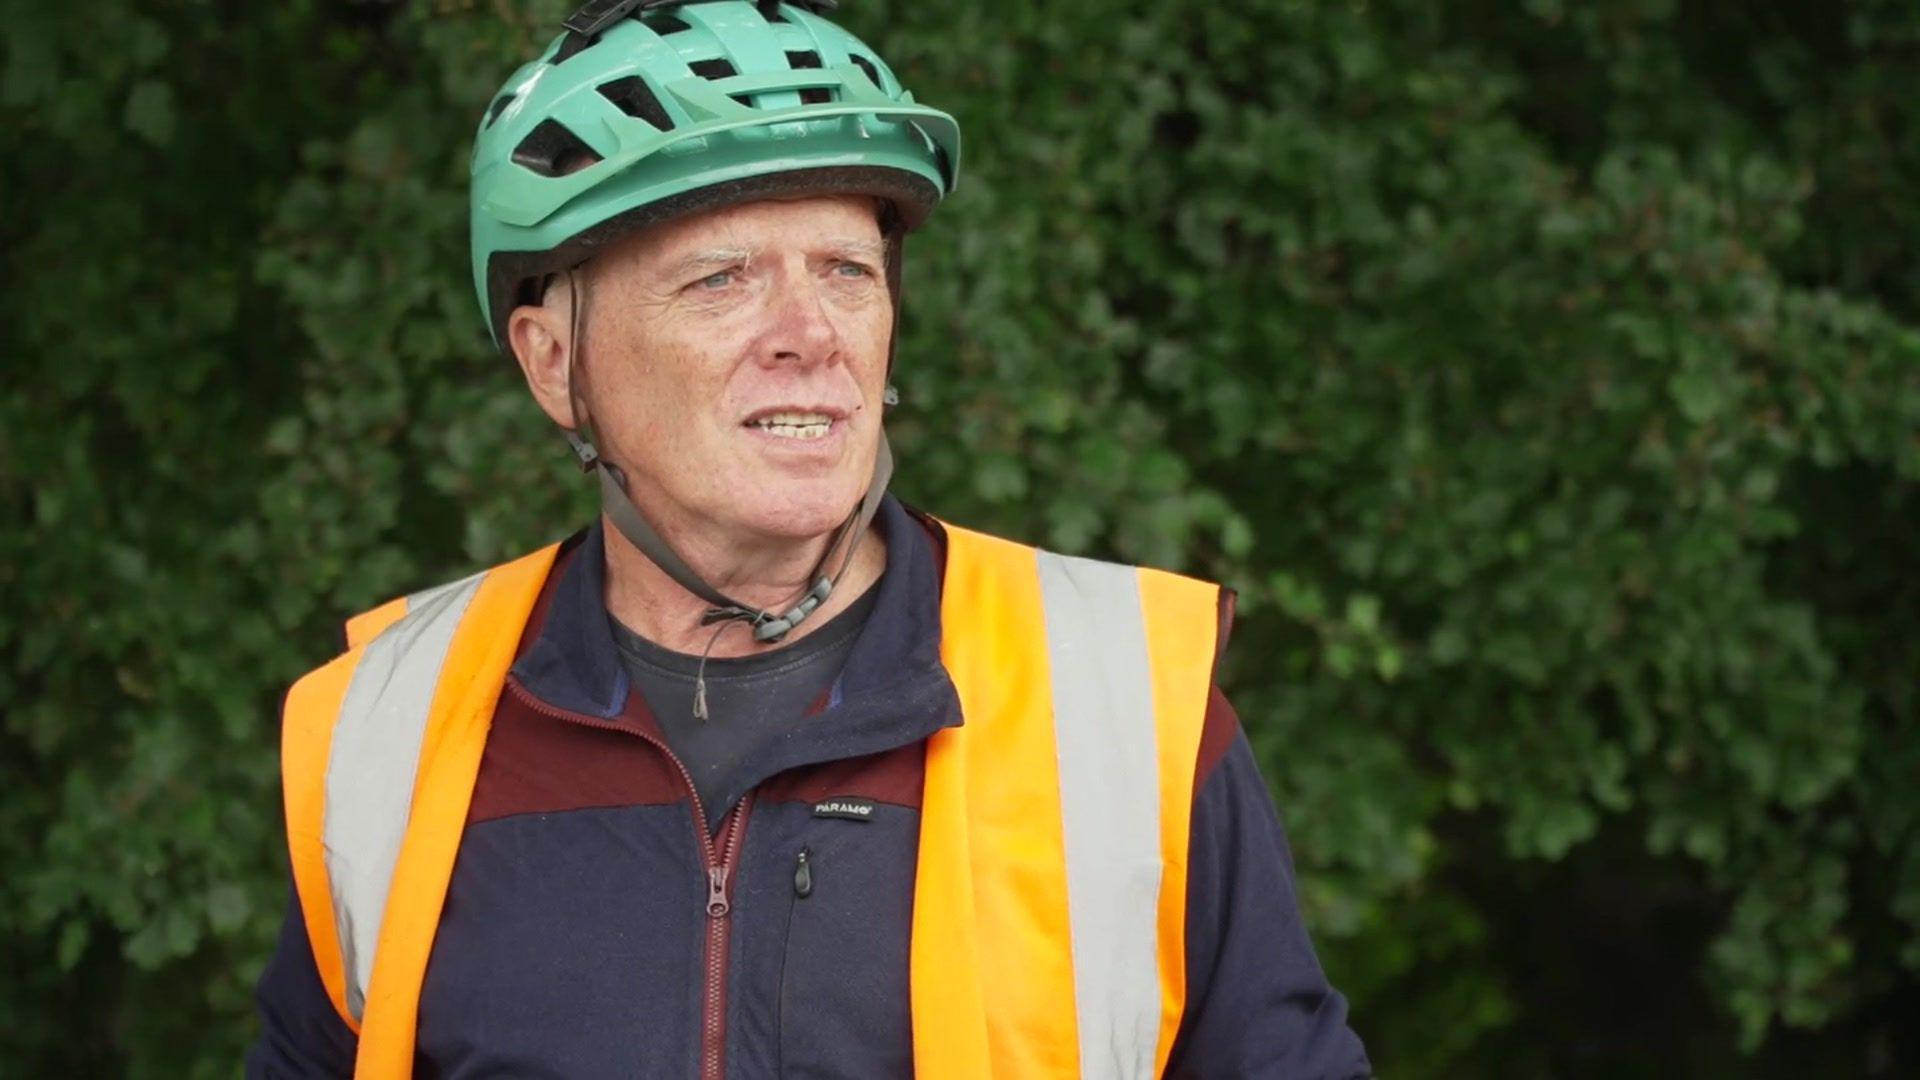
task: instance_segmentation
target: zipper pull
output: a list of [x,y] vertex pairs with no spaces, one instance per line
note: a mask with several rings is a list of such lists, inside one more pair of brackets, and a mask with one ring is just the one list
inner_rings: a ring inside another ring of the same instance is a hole
[[809,849],[804,848],[799,852],[794,877],[794,888],[796,897],[804,899],[809,896],[813,889],[813,883],[812,874],[809,862]]
[[728,878],[728,868],[723,865],[709,868],[709,889],[707,903],[707,912],[710,917],[717,918],[726,916],[729,912],[730,906],[726,893],[726,886]]

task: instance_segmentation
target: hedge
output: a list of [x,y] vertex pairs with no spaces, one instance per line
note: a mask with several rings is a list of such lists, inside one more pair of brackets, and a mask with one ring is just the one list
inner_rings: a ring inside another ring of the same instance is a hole
[[[958,114],[968,143],[961,190],[908,249],[897,490],[949,518],[1060,548],[1204,573],[1238,589],[1241,615],[1225,676],[1287,821],[1315,940],[1386,1075],[1911,1075],[1920,1070],[1920,565],[1920,63],[1920,8],[1893,0],[1787,6],[1673,0],[1306,3],[852,1],[841,12],[926,99]],[[567,533],[590,515],[593,495],[480,327],[464,266],[466,144],[492,89],[554,31],[565,5],[525,0],[240,4],[107,0],[87,5],[8,3],[0,75],[0,356],[0,702],[0,1056],[32,1075],[225,1076],[254,1031],[249,994],[287,898],[275,759],[279,693],[330,654],[341,616]]]

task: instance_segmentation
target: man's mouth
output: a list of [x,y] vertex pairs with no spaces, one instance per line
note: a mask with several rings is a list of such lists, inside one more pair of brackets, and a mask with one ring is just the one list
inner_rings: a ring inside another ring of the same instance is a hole
[[779,437],[806,440],[826,438],[837,418],[824,412],[806,411],[777,411],[760,415],[746,421],[746,425]]

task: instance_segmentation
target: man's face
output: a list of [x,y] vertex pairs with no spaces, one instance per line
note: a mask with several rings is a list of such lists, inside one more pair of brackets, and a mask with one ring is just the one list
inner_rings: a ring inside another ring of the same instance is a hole
[[869,484],[879,436],[893,306],[885,278],[883,239],[870,198],[816,197],[748,203],[667,222],[625,239],[585,267],[589,293],[583,329],[586,396],[600,446],[626,472],[632,497],[656,520],[764,539],[813,537],[829,531],[848,515]]

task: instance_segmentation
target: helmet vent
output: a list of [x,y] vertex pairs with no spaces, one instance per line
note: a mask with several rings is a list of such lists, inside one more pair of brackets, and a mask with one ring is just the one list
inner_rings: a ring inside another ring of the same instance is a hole
[[568,60],[594,44],[595,38],[573,32],[569,32],[552,58],[551,63],[556,66]]
[[[761,15],[769,22],[788,23],[792,22],[781,9],[783,5],[781,0],[757,0],[757,6]],[[785,0],[794,6],[815,15],[833,11],[838,5],[838,0]]]
[[600,85],[597,90],[626,114],[645,121],[661,131],[673,130],[673,121],[650,88],[640,76],[629,76]]
[[483,128],[491,126],[505,110],[517,97],[517,92],[509,92],[498,97],[490,104],[485,117]]
[[[795,70],[810,69],[819,69],[823,67],[821,58],[816,51],[789,51],[785,54],[791,69]],[[799,90],[801,102],[805,105],[830,103],[833,99],[833,94],[829,89],[822,87],[812,87]]]
[[690,30],[692,26],[683,20],[671,14],[650,15],[643,23],[657,33],[663,36]]
[[883,84],[876,65],[870,60],[863,56],[856,54],[850,54],[851,61],[863,71],[877,88],[883,88]]
[[558,177],[604,159],[569,129],[555,120],[543,120],[517,147],[511,156],[514,162],[542,176]]
[[731,62],[723,58],[694,61],[688,65],[691,71],[709,80],[717,80],[735,76],[738,72]]

